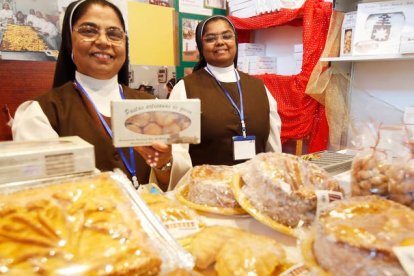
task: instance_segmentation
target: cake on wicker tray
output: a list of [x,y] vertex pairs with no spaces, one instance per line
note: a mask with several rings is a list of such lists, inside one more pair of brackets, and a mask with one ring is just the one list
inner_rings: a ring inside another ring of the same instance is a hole
[[312,223],[315,217],[317,204],[316,190],[325,190],[338,192],[342,192],[338,182],[328,175],[328,173],[318,166],[293,155],[281,153],[260,153],[252,159],[236,167],[241,177],[241,191],[255,210],[249,212],[252,214],[259,212],[274,221],[289,227],[295,227]]
[[392,250],[394,246],[414,245],[414,211],[398,203],[375,196],[363,196],[335,202],[322,212],[316,224],[316,231],[312,249],[318,264],[332,275],[390,275],[397,276],[406,274]]

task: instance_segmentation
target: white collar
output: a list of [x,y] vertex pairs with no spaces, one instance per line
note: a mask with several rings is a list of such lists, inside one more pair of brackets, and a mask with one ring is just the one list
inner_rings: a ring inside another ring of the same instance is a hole
[[[207,67],[219,81],[224,82],[236,82],[235,68],[233,64],[231,66],[225,67],[218,67],[207,64],[206,68]],[[236,70],[237,75],[238,77],[238,74]]]
[[119,86],[116,75],[110,79],[105,80],[101,80],[93,78],[76,71],[75,76],[76,79],[87,93],[100,113],[105,116],[110,117],[111,111],[110,102],[113,100],[120,100],[121,96],[119,90]]

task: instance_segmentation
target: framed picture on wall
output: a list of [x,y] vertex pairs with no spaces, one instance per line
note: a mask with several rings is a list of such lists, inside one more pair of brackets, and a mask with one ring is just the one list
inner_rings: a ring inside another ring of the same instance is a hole
[[226,9],[226,0],[204,0],[204,6],[209,8]]
[[182,61],[197,61],[199,56],[199,51],[198,53],[195,37],[196,29],[197,25],[200,21],[201,20],[187,18],[183,18],[181,22],[182,26],[181,25],[182,37]]

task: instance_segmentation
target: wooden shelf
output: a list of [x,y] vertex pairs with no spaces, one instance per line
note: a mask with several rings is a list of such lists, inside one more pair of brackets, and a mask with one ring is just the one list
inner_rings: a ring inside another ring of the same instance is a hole
[[320,58],[320,61],[329,62],[356,62],[377,61],[386,61],[407,60],[414,60],[414,54],[386,54],[388,55],[384,55],[378,56],[380,55],[360,56],[356,56],[334,57],[324,57]]

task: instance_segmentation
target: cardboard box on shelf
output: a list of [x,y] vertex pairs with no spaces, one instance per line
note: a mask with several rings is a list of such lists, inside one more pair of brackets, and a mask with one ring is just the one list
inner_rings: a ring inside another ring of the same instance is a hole
[[358,5],[355,33],[352,46],[353,55],[367,55],[390,54],[399,54],[401,34],[414,32],[414,1],[408,0],[400,0],[398,1],[392,1],[369,3],[362,3]]
[[356,21],[357,11],[352,11],[354,12],[349,12],[344,15],[341,31],[340,53],[340,56],[343,56],[352,55],[352,42],[355,31],[355,27]]

